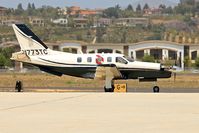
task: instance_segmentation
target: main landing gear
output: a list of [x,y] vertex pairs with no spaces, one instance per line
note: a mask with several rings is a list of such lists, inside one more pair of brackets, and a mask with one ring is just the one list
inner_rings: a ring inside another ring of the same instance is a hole
[[104,87],[104,91],[107,92],[114,92],[114,85],[113,80],[109,80],[111,79],[107,80],[105,86]]
[[106,88],[106,86],[104,86],[104,91],[107,92],[114,92],[114,86],[112,84],[112,88]]

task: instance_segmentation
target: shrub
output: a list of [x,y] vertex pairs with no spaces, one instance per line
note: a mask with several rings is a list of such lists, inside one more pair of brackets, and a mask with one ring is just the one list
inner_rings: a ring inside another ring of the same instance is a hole
[[142,61],[147,62],[155,62],[155,61],[154,57],[147,54],[142,58]]

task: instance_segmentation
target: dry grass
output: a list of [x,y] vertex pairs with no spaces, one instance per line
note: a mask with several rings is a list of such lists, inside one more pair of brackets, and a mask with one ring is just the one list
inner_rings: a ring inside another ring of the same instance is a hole
[[[10,73],[8,74],[0,74],[0,87],[14,87],[17,80],[21,80],[23,83],[24,87],[58,87],[85,88],[103,88],[104,84],[104,81],[99,81],[87,79],[76,78],[68,76],[65,76],[59,77],[47,74],[27,74],[29,73],[23,74]],[[182,75],[177,75],[175,82],[174,81],[174,77],[173,77],[169,79],[162,79],[158,80],[157,85],[158,85],[162,88],[169,88],[173,89],[174,88],[181,88],[179,89],[186,88],[198,88],[199,90],[199,74],[189,75],[191,74],[180,74]],[[153,83],[140,83],[136,80],[130,80],[126,81],[114,81],[118,83],[122,82],[126,82],[128,83],[128,87],[133,88],[148,88],[152,87]]]

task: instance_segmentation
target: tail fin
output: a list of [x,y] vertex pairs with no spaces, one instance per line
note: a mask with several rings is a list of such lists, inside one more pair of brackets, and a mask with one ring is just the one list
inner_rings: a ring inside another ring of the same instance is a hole
[[39,49],[48,49],[48,48],[34,33],[24,24],[14,24],[12,25],[18,41],[21,48],[21,50]]

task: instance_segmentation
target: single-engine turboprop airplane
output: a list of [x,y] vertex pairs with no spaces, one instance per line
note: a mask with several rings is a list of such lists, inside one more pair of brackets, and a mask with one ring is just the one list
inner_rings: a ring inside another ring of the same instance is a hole
[[[157,81],[158,78],[171,78],[171,72],[164,69],[162,65],[158,63],[139,62],[127,57],[122,54],[104,54],[106,53],[98,54],[95,53],[91,54],[75,54],[57,51],[52,50],[47,47],[26,25],[22,24],[13,24],[13,28],[19,43],[21,50],[20,52],[13,53],[11,59],[14,60],[31,64],[38,67],[42,71],[53,74],[58,76],[67,75],[78,77],[96,79],[100,79],[105,80],[105,92],[113,92],[114,89],[113,80],[118,79],[138,79],[141,81],[151,82],[152,81]],[[154,85],[153,90],[155,92],[159,92],[159,87]]]

